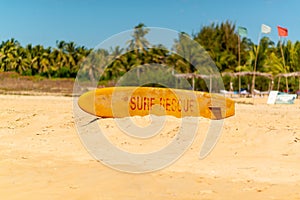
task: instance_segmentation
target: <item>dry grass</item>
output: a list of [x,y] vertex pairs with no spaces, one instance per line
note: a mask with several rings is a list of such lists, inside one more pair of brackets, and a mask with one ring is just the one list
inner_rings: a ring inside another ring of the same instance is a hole
[[74,79],[50,79],[42,77],[25,76],[21,76],[14,72],[2,72],[0,75],[0,94],[20,94],[27,95],[25,94],[36,95],[43,95],[47,94],[68,96],[72,95],[73,89]]

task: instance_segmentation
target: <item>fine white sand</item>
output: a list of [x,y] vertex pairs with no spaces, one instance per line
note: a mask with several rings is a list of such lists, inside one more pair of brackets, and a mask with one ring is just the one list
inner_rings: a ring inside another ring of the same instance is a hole
[[[134,199],[174,199],[178,200],[191,199],[300,199],[300,103],[297,99],[294,105],[266,105],[267,99],[261,98],[240,100],[236,105],[236,115],[225,120],[222,134],[214,150],[203,160],[199,160],[199,154],[210,120],[199,118],[199,128],[195,140],[183,156],[172,165],[159,171],[142,174],[133,174],[116,171],[98,162],[86,151],[80,140],[75,127],[73,115],[72,98],[64,97],[4,95],[0,97],[0,199],[97,199],[101,200]],[[121,134],[113,119],[101,119],[96,122],[102,127],[108,139],[117,146],[127,151],[138,152],[149,151],[161,148],[173,138],[179,123],[178,119],[169,116],[167,125],[160,134],[152,138],[140,141]],[[142,126],[150,122],[147,117],[142,118],[134,117],[135,121]]]

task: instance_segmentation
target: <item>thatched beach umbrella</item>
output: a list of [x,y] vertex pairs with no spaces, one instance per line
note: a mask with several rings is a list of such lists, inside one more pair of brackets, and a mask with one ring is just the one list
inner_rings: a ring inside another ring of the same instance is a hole
[[[223,71],[222,76],[226,76],[227,75],[233,77],[251,76],[255,75],[256,76],[260,76],[270,79],[271,83],[269,89],[270,91],[273,87],[273,81],[274,79],[272,74],[259,72],[255,71],[257,72],[248,71],[245,71],[241,72],[234,72],[236,73],[228,72],[224,72]],[[240,94],[240,89],[242,88],[239,88],[239,92]],[[255,89],[254,87],[252,91]]]
[[278,83],[277,90],[279,90],[279,88],[281,77],[286,77],[284,78],[293,77],[298,77],[299,81],[298,89],[300,90],[300,72],[294,72],[290,73],[281,73],[275,76],[274,78],[278,78]]

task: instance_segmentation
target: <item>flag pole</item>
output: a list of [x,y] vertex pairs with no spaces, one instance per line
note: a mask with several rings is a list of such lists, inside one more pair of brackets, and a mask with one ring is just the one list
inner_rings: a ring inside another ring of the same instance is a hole
[[261,32],[259,32],[258,40],[258,44],[257,46],[255,60],[253,72],[255,73],[253,73],[252,84],[251,91],[252,97],[254,96],[255,82],[256,74],[257,62],[260,45],[260,42]]
[[241,87],[241,78],[240,69],[241,71],[240,66],[240,61],[241,63],[240,59],[241,60],[240,56],[241,58],[240,53],[240,36],[238,33],[238,60],[239,74],[239,92],[238,93],[240,97]]
[[[286,68],[284,55],[281,39],[280,35],[279,38],[279,40],[281,52],[283,61],[283,66],[285,73],[287,73]],[[289,90],[288,83],[288,79],[289,78],[285,77],[286,81],[286,88],[287,94]]]

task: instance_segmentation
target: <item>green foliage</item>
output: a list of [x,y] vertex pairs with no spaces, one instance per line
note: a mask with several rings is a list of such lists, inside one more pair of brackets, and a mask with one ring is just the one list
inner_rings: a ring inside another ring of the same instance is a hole
[[[203,26],[199,33],[194,34],[194,39],[201,45],[202,45],[216,64],[220,71],[223,71],[227,69],[234,71],[234,70],[238,64],[238,42],[239,38],[237,33],[235,29],[236,29],[235,25],[228,21],[217,24],[213,23],[209,26]],[[247,40],[243,39],[241,42],[241,66],[246,62],[245,52],[247,48]]]
[[92,51],[83,47],[78,47],[72,42],[67,43],[63,41],[57,42],[57,48],[46,48],[41,45],[32,46],[31,44],[27,45],[26,47],[22,47],[16,39],[11,39],[1,43],[0,48],[0,71],[15,71],[22,75],[34,76],[38,74],[42,76],[51,77],[76,77],[80,62]]
[[[254,44],[249,38],[240,38],[237,32],[235,24],[229,21],[226,21],[218,24],[214,23],[207,26],[203,26],[198,32],[193,34],[192,39],[185,33],[180,33],[174,42],[171,53],[162,45],[153,45],[145,38],[150,30],[142,23],[135,26],[132,34],[132,38],[127,42],[127,47],[123,49],[118,46],[107,49],[88,49],[82,46],[78,46],[73,42],[57,41],[55,47],[45,47],[41,45],[34,45],[29,44],[24,47],[14,38],[4,41],[0,45],[0,72],[6,72],[11,71],[16,72],[21,75],[54,78],[75,78],[79,69],[81,69],[78,78],[83,81],[97,81],[103,85],[111,85],[117,83],[124,74],[136,69],[136,74],[143,73],[137,70],[139,65],[152,64],[159,64],[167,67],[166,69],[173,72],[166,75],[164,71],[157,71],[153,74],[151,69],[145,77],[136,77],[128,80],[127,84],[136,84],[151,79],[155,80],[158,75],[162,80],[173,84],[172,87],[181,87],[180,83],[174,86],[172,73],[190,73],[211,74],[209,60],[212,59],[220,72],[253,71],[256,62],[256,71],[265,72],[275,75],[284,73],[300,71],[300,41],[294,43],[289,40],[283,43],[276,44],[267,37],[262,37],[258,44]],[[295,91],[299,85],[299,79],[292,78],[288,80],[282,78],[279,85],[282,90],[286,84]],[[256,77],[255,88],[266,91],[269,87],[269,81],[261,77]],[[231,81],[235,89],[238,88],[238,78],[223,77],[225,88],[228,89]],[[208,90],[207,85],[207,80],[195,79],[195,88],[198,90]],[[249,89],[249,85],[252,81],[252,77],[242,77],[241,82],[242,88]],[[145,85],[149,85],[163,86],[162,84],[156,83],[145,83]],[[204,49],[199,49],[198,42]],[[275,80],[274,87],[276,86],[278,80]]]

